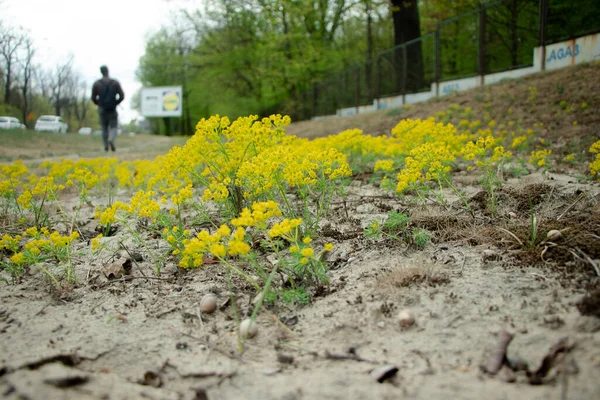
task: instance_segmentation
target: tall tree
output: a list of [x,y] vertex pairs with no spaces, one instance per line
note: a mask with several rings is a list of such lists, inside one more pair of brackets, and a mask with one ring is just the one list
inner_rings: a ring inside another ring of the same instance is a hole
[[29,37],[25,39],[24,46],[24,56],[22,62],[22,80],[21,93],[22,97],[21,104],[23,123],[27,125],[29,122],[29,116],[32,110],[31,107],[31,90],[33,74],[33,57],[35,53],[32,40]]
[[73,79],[73,98],[71,102],[73,106],[73,111],[75,118],[77,122],[77,129],[83,127],[90,108],[90,98],[88,94],[88,87],[87,82],[81,80],[79,76],[75,76]]
[[25,37],[22,32],[11,27],[5,27],[1,33],[2,39],[0,42],[0,55],[3,59],[5,68],[4,95],[4,103],[9,104],[11,103],[11,95],[13,74],[13,70],[18,60],[17,58],[18,52],[25,39]]
[[67,85],[72,73],[73,56],[71,55],[66,62],[59,64],[55,67],[55,72],[52,78],[51,89],[52,87],[52,97],[54,102],[55,114],[60,117],[63,114],[61,112],[63,107],[68,99],[64,95],[63,91]]

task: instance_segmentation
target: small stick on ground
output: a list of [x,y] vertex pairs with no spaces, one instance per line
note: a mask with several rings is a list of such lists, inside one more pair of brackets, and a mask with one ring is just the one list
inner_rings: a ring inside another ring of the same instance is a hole
[[591,264],[595,271],[597,276],[600,276],[600,269],[594,260],[590,258],[587,254],[577,247],[574,248],[584,257],[587,262]]
[[554,345],[552,346],[544,357],[540,366],[537,370],[528,374],[530,384],[535,385],[543,384],[543,379],[558,362],[561,355],[568,352],[575,347],[574,343],[569,342],[568,337],[563,337]]
[[165,281],[169,281],[172,279],[170,278],[151,277],[143,276],[128,276],[119,279],[105,282],[97,286],[96,288],[99,289],[109,285],[121,282],[125,282],[137,279],[152,280]]
[[142,269],[133,256],[130,252],[128,248],[121,242],[119,242],[120,246],[127,252],[130,258],[136,266],[137,268],[144,277],[146,276]]
[[48,306],[52,304],[52,302],[49,302],[47,303],[38,311],[32,316],[35,317],[43,313]]
[[574,207],[579,201],[585,197],[582,193],[568,208],[563,211],[563,213],[557,217],[557,221],[561,219],[564,215]]
[[232,352],[229,352],[220,348],[214,344],[207,340],[205,340],[178,330],[170,326],[172,330],[179,334],[192,339],[206,346],[211,350],[217,351],[222,354],[231,359],[235,359],[243,363],[244,361],[241,356]]
[[513,233],[506,229],[501,227],[498,227],[496,228],[508,234],[516,240],[521,247],[524,247],[524,245],[522,241]]
[[354,353],[347,353],[343,354],[335,353],[330,353],[329,351],[325,351],[324,359],[339,360],[351,360],[361,362],[365,362],[373,364],[377,364],[379,363],[369,360],[365,359],[361,357]]
[[173,307],[169,309],[156,314],[156,315],[153,316],[158,319],[165,315],[175,311],[179,308],[177,307]]
[[500,369],[506,360],[506,356],[507,348],[513,338],[512,334],[504,330],[500,334],[500,336],[497,344],[492,354],[490,359],[486,365],[481,368],[490,375],[495,375]]

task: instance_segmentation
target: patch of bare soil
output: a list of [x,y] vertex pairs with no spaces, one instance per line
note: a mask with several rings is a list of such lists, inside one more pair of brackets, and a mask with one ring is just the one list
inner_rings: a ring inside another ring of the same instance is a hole
[[35,164],[50,160],[58,160],[62,158],[75,159],[84,158],[113,157],[123,161],[128,160],[153,159],[160,155],[164,154],[175,145],[182,145],[188,139],[183,137],[169,137],[156,135],[140,134],[135,136],[123,135],[116,138],[117,152],[107,152],[103,150],[102,138],[98,136],[83,136],[76,134],[56,134],[45,132],[26,131],[18,135],[9,135],[1,131],[0,134],[3,144],[0,148],[0,163],[9,163],[19,159],[23,160],[25,164]]
[[[499,192],[496,216],[483,211],[486,199],[471,187],[472,216],[459,203],[415,205],[357,180],[351,186],[347,200],[334,202],[329,219],[322,222],[321,240],[333,241],[335,248],[328,258],[330,286],[314,288],[310,305],[265,305],[257,319],[258,335],[246,341],[240,354],[236,334],[236,315],[250,315],[255,292],[242,281],[234,281],[232,294],[223,268],[218,264],[207,264],[200,270],[180,271],[172,260],[157,278],[149,255],[122,229],[105,240],[124,244],[117,253],[94,258],[74,257],[80,284],[58,298],[40,272],[32,271],[18,284],[2,286],[0,293],[0,392],[7,399],[356,399],[442,399],[592,399],[600,394],[600,321],[598,311],[600,281],[594,269],[600,259],[599,185],[581,184],[566,176],[552,174],[511,181]],[[422,251],[404,240],[364,238],[363,229],[396,209],[410,214],[410,228],[426,228],[434,237]],[[218,306],[214,314],[201,313],[200,301],[209,291],[217,296]],[[81,229],[93,232],[96,224],[83,213]],[[538,223],[534,240],[528,234],[532,214]],[[164,243],[148,238],[148,247],[167,250]],[[561,230],[561,237],[549,239],[546,234],[553,229]]]

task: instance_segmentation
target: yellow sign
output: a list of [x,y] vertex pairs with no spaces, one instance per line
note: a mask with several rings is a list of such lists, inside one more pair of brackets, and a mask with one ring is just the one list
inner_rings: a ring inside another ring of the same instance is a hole
[[178,109],[180,104],[180,100],[177,92],[165,92],[164,96],[163,97],[163,110],[166,111],[174,111]]

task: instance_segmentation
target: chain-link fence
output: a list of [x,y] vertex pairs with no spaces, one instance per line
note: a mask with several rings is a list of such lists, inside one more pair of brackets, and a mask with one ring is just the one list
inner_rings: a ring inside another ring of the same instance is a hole
[[[535,47],[549,44],[600,31],[600,16],[586,11],[586,6],[597,0],[580,0],[570,5],[554,0],[503,0],[484,4],[478,8],[438,23],[435,31],[380,53],[370,62],[349,68],[326,80],[313,85],[311,90],[302,94],[298,103],[309,100],[310,104],[298,104],[298,117],[305,118],[335,114],[337,110],[374,104],[374,99],[410,94],[431,90],[432,83],[509,70],[533,65],[533,51]],[[599,10],[598,6],[587,9]]]

